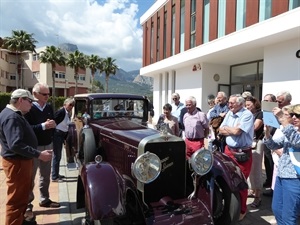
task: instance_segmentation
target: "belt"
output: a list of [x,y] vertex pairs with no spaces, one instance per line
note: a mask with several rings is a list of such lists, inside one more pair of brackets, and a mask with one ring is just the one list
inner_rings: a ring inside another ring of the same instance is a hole
[[233,152],[249,152],[247,151],[252,150],[252,147],[248,147],[238,148],[233,148],[228,146],[228,149]]
[[201,141],[205,139],[203,138],[186,138],[187,140],[192,141]]

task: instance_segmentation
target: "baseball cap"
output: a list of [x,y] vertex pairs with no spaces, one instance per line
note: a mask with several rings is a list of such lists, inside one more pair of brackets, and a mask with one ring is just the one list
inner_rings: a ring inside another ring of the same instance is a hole
[[16,90],[12,92],[11,97],[11,99],[14,99],[26,97],[32,100],[32,101],[36,101],[35,99],[29,91],[24,89],[16,89]]
[[247,91],[246,91],[242,93],[242,97],[245,98],[250,97],[248,96],[252,96],[251,92]]

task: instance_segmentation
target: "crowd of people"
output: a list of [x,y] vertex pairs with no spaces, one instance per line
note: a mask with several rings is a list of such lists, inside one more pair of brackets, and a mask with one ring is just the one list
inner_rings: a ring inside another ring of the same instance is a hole
[[[163,114],[158,117],[157,128],[176,136],[183,138],[186,144],[186,158],[189,159],[195,151],[205,146],[205,138],[213,136],[220,151],[229,156],[240,168],[248,183],[248,189],[240,190],[241,211],[239,220],[243,220],[247,213],[247,198],[254,198],[249,207],[258,208],[262,205],[261,195],[273,197],[272,204],[272,209],[278,225],[296,225],[300,215],[300,164],[297,154],[300,150],[300,104],[291,105],[292,97],[290,93],[286,91],[279,92],[276,96],[272,94],[267,94],[263,97],[262,102],[273,102],[278,105],[271,110],[279,122],[281,127],[272,127],[264,121],[264,116],[261,101],[248,92],[227,97],[226,93],[219,91],[216,96],[210,95],[208,99],[209,110],[205,113],[198,107],[196,98],[192,96],[186,98],[184,103],[180,101],[180,96],[177,92],[172,94],[172,104],[167,103],[163,107]],[[70,113],[74,105],[74,98],[66,98],[62,108],[55,112],[48,102],[49,94],[49,87],[42,83],[37,83],[33,88],[32,93],[23,89],[18,89],[13,92],[9,103],[0,114],[0,138],[2,162],[8,188],[8,192],[6,207],[6,225],[36,225],[32,202],[34,198],[33,191],[36,174],[39,168],[39,207],[58,208],[61,204],[50,199],[49,188],[50,182],[61,182],[65,177],[59,173],[59,166],[61,158],[62,146],[67,134],[70,121]],[[266,173],[266,180],[262,182],[262,165],[263,161]],[[268,191],[262,192],[264,187]]]
[[[278,225],[296,225],[300,215],[300,162],[297,161],[296,153],[300,151],[300,105],[291,105],[292,97],[288,91],[279,92],[276,96],[272,94],[266,94],[261,101],[267,102],[273,102],[278,105],[271,110],[280,123],[280,127],[274,127],[264,123],[263,112],[261,102],[258,98],[254,97],[251,92],[247,91],[240,94],[234,94],[228,97],[225,92],[219,91],[216,96],[210,94],[207,99],[209,110],[205,113],[198,108],[196,98],[192,96],[185,99],[185,104],[180,101],[180,96],[177,92],[172,94],[172,104],[167,104],[163,107],[164,112],[159,118],[157,124],[167,126],[169,133],[184,138],[186,145],[186,159],[190,158],[195,151],[203,147],[205,138],[211,138],[210,133],[213,132],[214,143],[220,151],[232,158],[240,168],[244,176],[247,180],[249,188],[240,191],[241,210],[239,219],[243,220],[247,213],[247,198],[254,198],[249,207],[257,209],[261,206],[262,202],[261,195],[272,197],[272,208],[276,221]],[[262,171],[262,164],[264,164],[267,179],[263,182]],[[176,130],[179,126],[179,132]]]
[[66,99],[62,108],[55,112],[48,100],[50,94],[48,85],[41,83],[35,84],[31,94],[28,90],[18,89],[12,92],[10,102],[0,114],[0,138],[2,162],[3,170],[6,176],[7,189],[6,216],[5,225],[34,225],[36,224],[32,201],[34,200],[33,189],[37,171],[39,171],[38,187],[40,195],[39,198],[39,206],[49,208],[60,208],[60,203],[51,200],[49,191],[50,181],[55,182],[61,182],[65,177],[59,174],[59,167],[62,151],[62,145],[67,135],[70,118],[70,113],[74,105],[74,98],[68,98]]

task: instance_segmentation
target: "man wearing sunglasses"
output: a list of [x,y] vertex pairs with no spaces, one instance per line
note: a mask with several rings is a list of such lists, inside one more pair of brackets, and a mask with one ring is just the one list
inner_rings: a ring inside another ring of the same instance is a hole
[[[54,119],[54,114],[52,106],[47,103],[49,96],[49,89],[48,85],[42,83],[38,83],[34,85],[32,92],[34,97],[38,101],[33,103],[31,108],[29,112],[25,116],[25,117],[33,129],[38,141],[38,150],[42,151],[45,149],[53,149],[53,133],[56,126]],[[34,172],[32,180],[33,187],[36,173],[38,167],[40,172],[39,186],[40,196],[39,203],[40,207],[55,208],[60,207],[60,204],[56,202],[50,200],[49,195],[50,176],[51,170],[51,161],[45,162],[38,160],[34,160]],[[32,210],[33,206],[31,203],[34,198],[33,191],[29,197],[29,202],[27,210],[25,217],[31,218],[34,217]]]
[[31,190],[33,171],[33,159],[35,158],[44,162],[51,162],[52,154],[52,150],[48,150],[40,151],[37,149],[38,141],[31,126],[22,115],[26,114],[31,108],[32,104],[35,100],[28,90],[20,89],[16,89],[11,95],[10,103],[3,110],[0,115],[0,141],[2,149],[0,154],[3,158],[2,162],[3,170],[6,176],[6,181],[8,185],[7,192],[6,215],[6,220],[5,225],[11,225],[9,224],[19,225],[24,224],[31,225],[35,225],[36,221],[24,221],[24,215],[28,201],[28,196]]

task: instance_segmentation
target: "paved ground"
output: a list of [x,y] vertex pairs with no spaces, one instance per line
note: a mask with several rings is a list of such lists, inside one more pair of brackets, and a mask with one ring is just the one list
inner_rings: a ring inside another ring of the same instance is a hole
[[[73,168],[68,170],[66,162],[64,157],[61,163],[61,174],[66,176],[65,182],[59,183],[50,183],[50,196],[51,200],[60,202],[62,206],[58,209],[52,209],[42,208],[38,206],[38,202],[36,199],[34,202],[34,210],[36,215],[36,219],[39,225],[54,225],[58,224],[65,225],[81,225],[81,221],[84,216],[84,210],[76,210],[76,186],[78,170]],[[273,224],[270,222],[274,221],[274,217],[270,208],[271,202],[271,198],[262,196],[262,203],[261,207],[257,210],[252,210],[250,206],[248,206],[249,211],[243,221],[239,222],[238,225],[248,225],[252,224],[259,225],[266,225]],[[2,162],[0,157],[0,221],[0,225],[3,225],[5,220],[5,212],[6,190],[5,176],[2,167]],[[38,191],[36,186],[35,189],[35,196],[39,196]],[[248,201],[248,205],[254,200],[249,198]]]

